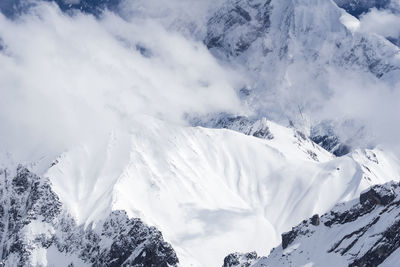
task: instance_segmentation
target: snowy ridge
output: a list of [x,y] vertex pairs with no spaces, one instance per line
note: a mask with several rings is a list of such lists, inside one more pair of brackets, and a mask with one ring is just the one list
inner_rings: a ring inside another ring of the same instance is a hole
[[91,224],[86,227],[76,224],[76,220],[64,211],[58,197],[52,190],[48,180],[41,178],[22,166],[18,166],[16,170],[2,169],[0,173],[2,177],[0,187],[0,233],[1,237],[0,264],[4,266],[119,266],[123,265],[146,266],[176,266],[179,261],[173,249],[168,243],[164,242],[161,234],[156,228],[147,226],[139,219],[129,219],[124,211],[114,211],[95,224]]
[[[305,265],[328,266],[396,266],[400,263],[398,256],[400,244],[399,224],[400,190],[400,184],[393,182],[382,185],[377,185],[361,193],[360,199],[336,205],[332,210],[320,217],[316,215],[293,228],[290,232],[282,234],[282,245],[272,250],[268,257],[253,259],[258,256],[253,255],[251,262],[247,265],[238,262],[230,261],[230,265],[225,266],[301,266]],[[231,254],[230,258],[234,257],[238,258],[245,257],[238,254]]]
[[[300,265],[305,264],[325,265],[326,258],[335,265],[394,265],[398,263],[398,215],[400,161],[375,141],[369,128],[390,133],[398,118],[393,116],[400,83],[400,49],[382,36],[360,31],[360,21],[335,4],[358,13],[377,1],[317,0],[211,0],[206,1],[112,0],[58,0],[59,6],[39,1],[22,1],[20,6],[8,0],[0,3],[0,9],[11,14],[1,15],[0,58],[5,65],[1,89],[0,136],[4,138],[0,155],[0,265],[124,266],[219,266],[224,259],[224,266]],[[280,244],[268,258],[258,258]],[[32,11],[18,18],[33,5]],[[382,141],[392,136],[383,134]],[[255,251],[244,254],[234,252]]]
[[249,118],[244,116],[231,116],[227,114],[219,114],[215,116],[208,116],[204,118],[200,118],[190,119],[191,125],[204,127],[209,128],[224,129],[228,129],[232,130],[256,137],[266,139],[272,139],[274,138],[268,127],[268,119],[264,118],[258,120]]
[[[371,185],[400,178],[400,171],[397,161],[380,150],[358,151],[349,156],[337,158],[292,129],[283,127],[268,121],[267,125],[274,139],[262,139],[228,130],[176,126],[151,118],[139,118],[130,133],[115,131],[108,140],[85,145],[64,153],[46,173],[61,201],[79,224],[87,224],[105,217],[113,210],[125,210],[129,217],[141,217],[146,223],[157,226],[176,250],[181,263],[185,266],[192,264],[203,266],[217,265],[229,252],[255,250],[259,253],[269,250],[280,242],[280,233],[287,230],[306,215],[326,212],[338,202],[355,198],[363,190]],[[267,235],[268,239],[258,238]],[[247,225],[252,225],[251,231]]]

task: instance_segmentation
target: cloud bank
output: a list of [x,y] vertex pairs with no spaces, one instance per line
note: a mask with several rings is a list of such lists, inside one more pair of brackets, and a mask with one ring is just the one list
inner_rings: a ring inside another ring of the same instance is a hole
[[[162,3],[156,0],[124,0],[122,4],[122,18],[110,12],[106,12],[99,18],[77,12],[66,15],[53,3],[38,2],[25,14],[12,20],[0,15],[0,139],[0,150],[23,154],[31,151],[52,152],[56,153],[81,141],[108,134],[114,128],[130,128],[134,117],[144,115],[151,116],[174,123],[185,123],[182,118],[189,113],[199,115],[219,112],[238,113],[245,112],[234,90],[242,87],[242,80],[238,74],[220,65],[201,42],[210,10],[223,1],[183,1],[175,0]],[[363,146],[384,143],[393,147],[398,145],[397,138],[400,133],[398,104],[400,100],[398,79],[393,79],[393,84],[387,84],[370,74],[354,70],[329,69],[321,75],[314,73],[311,63],[297,59],[287,67],[278,65],[285,73],[285,80],[272,86],[257,96],[262,107],[258,115],[272,118],[290,114],[293,118],[310,124],[325,120],[336,120],[340,124],[336,129],[342,140],[351,139],[356,146]],[[383,26],[397,22],[397,15],[381,10],[373,10],[360,19],[364,31],[375,32],[384,35],[393,35],[398,33],[394,26],[388,29]],[[252,74],[240,70],[244,75],[249,74],[248,79],[251,84]],[[379,19],[381,24],[371,22]],[[273,74],[263,73],[267,78]],[[361,139],[359,133],[361,128],[363,132]]]
[[161,25],[145,18],[134,18],[128,21],[108,12],[100,19],[78,12],[72,15],[64,15],[54,3],[39,3],[25,14],[11,21],[0,14],[0,136],[1,140],[0,149],[8,151],[21,150],[20,153],[37,150],[46,151],[57,151],[83,139],[107,133],[112,128],[130,124],[131,118],[138,115],[148,115],[175,123],[183,123],[183,116],[187,113],[201,114],[221,111],[238,112],[240,105],[234,89],[238,79],[231,73],[224,70],[209,53],[202,43],[188,40],[177,33],[169,32]]
[[360,20],[361,24],[361,30],[365,32],[371,32],[387,37],[396,38],[400,37],[400,14],[393,13],[390,9],[386,9],[380,10],[373,8],[367,13],[361,16]]

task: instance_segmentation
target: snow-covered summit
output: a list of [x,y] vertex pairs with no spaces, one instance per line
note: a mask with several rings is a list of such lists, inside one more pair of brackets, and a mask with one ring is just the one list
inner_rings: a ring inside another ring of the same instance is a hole
[[336,158],[294,129],[283,127],[269,121],[266,124],[273,138],[260,138],[224,129],[210,129],[199,127],[175,126],[148,117],[138,119],[138,123],[127,133],[115,130],[105,142],[87,143],[63,153],[45,174],[53,184],[53,188],[66,208],[81,225],[99,220],[114,210],[125,210],[130,217],[140,217],[148,224],[156,226],[175,249],[183,265],[193,264],[201,266],[214,266],[230,252],[255,250],[259,253],[268,250],[280,243],[280,234],[302,219],[313,214],[326,212],[338,202],[353,199],[363,190],[374,184],[386,182],[390,179],[400,179],[400,168],[396,159],[379,150],[359,150],[348,156]]

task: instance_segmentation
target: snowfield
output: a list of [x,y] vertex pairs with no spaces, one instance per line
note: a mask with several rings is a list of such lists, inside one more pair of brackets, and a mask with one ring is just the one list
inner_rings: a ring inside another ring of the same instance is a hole
[[146,223],[157,227],[176,250],[182,266],[219,266],[226,255],[235,251],[256,251],[263,255],[280,243],[280,234],[312,214],[325,212],[341,201],[350,200],[358,196],[360,192],[371,185],[400,179],[400,168],[397,160],[379,149],[371,150],[359,150],[338,159],[292,129],[283,127],[269,121],[267,123],[274,138],[270,140],[260,139],[229,130],[174,125],[149,117],[139,117],[129,131],[114,130],[107,140],[95,140],[63,153],[45,174],[53,184],[53,189],[67,209],[79,223],[87,225],[103,218],[113,210],[126,210],[129,216],[142,218]]

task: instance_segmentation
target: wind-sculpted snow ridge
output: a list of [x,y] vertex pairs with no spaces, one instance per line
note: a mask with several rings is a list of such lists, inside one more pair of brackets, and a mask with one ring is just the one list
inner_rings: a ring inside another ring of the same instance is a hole
[[326,212],[339,202],[355,198],[363,190],[374,184],[400,178],[400,168],[396,159],[379,149],[369,150],[357,150],[349,155],[337,158],[294,129],[280,126],[270,121],[265,121],[265,126],[272,138],[260,138],[225,129],[213,129],[175,125],[148,117],[140,117],[128,132],[115,129],[106,140],[97,140],[74,147],[62,154],[45,173],[52,183],[54,192],[79,225],[103,220],[114,210],[125,210],[129,217],[142,219],[145,223],[156,226],[176,251],[182,266],[216,266],[231,251],[254,251],[261,253],[279,245],[280,234],[305,217]]
[[273,139],[273,135],[268,127],[268,121],[266,118],[258,119],[253,119],[248,117],[242,116],[234,116],[227,114],[217,114],[219,115],[207,116],[204,118],[195,118],[189,119],[191,125],[196,126],[200,126],[209,128],[224,129],[228,129],[232,130],[256,137],[266,139]]
[[[266,139],[274,139],[273,135],[268,127],[268,122],[267,118],[256,119],[244,116],[235,116],[227,114],[219,114],[215,115],[212,115],[201,118],[193,118],[189,119],[192,126],[201,126],[209,128],[224,129],[228,129],[232,130],[256,137]],[[342,142],[333,130],[332,126],[325,122],[315,126],[312,129],[309,137],[299,130],[295,131],[296,135],[297,136],[304,141],[317,144],[329,152],[336,156],[343,156],[351,152],[351,147]]]
[[[232,254],[226,257],[224,266],[228,267],[241,266],[251,267],[262,266],[391,266],[398,266],[400,262],[400,220],[399,216],[400,210],[400,184],[396,182],[391,182],[374,186],[361,193],[359,199],[337,205],[329,212],[321,216],[316,215],[298,225],[282,235],[282,245],[272,250],[268,257],[257,258],[256,254],[250,258],[244,254]],[[249,260],[243,262],[243,258]]]
[[[232,130],[263,139],[274,139],[273,135],[268,127],[268,121],[265,117],[260,119],[254,119],[244,116],[234,116],[227,114],[219,114],[212,116],[207,116],[204,118],[197,118],[189,120],[191,125],[207,127],[207,128],[226,129]],[[343,143],[333,131],[331,127],[325,123],[326,124],[320,124],[313,128],[309,137],[300,130],[294,131],[296,136],[302,141],[318,145],[326,150],[336,156],[343,156],[347,154],[351,151],[351,147]],[[314,157],[313,153],[309,149],[310,155]]]
[[36,175],[23,166],[18,166],[16,170],[0,169],[1,180],[0,185],[0,266],[139,266],[174,266],[178,265],[178,259],[172,247],[164,241],[161,232],[154,227],[148,227],[139,219],[131,219],[122,211],[114,211],[100,221],[95,224],[91,224],[86,227],[77,225],[76,221],[64,211],[57,195],[53,192],[49,181]]

